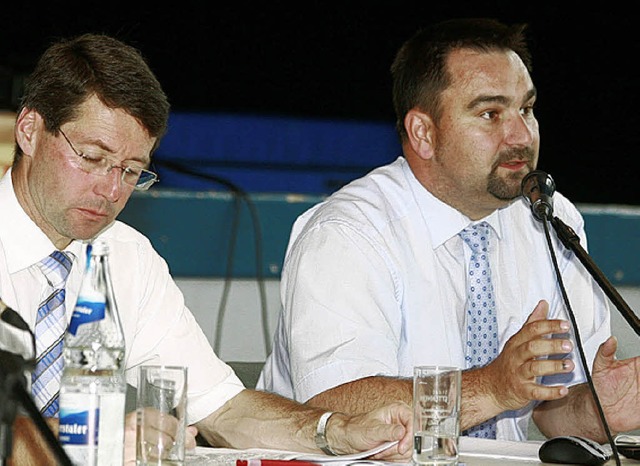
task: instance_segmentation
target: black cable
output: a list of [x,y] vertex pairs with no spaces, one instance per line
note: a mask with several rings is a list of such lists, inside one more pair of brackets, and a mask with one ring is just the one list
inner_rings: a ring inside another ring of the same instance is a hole
[[154,163],[187,175],[207,180],[226,187],[234,196],[234,216],[229,244],[223,291],[219,307],[214,346],[214,350],[219,354],[223,323],[233,271],[233,262],[240,216],[240,200],[244,201],[249,211],[254,231],[256,275],[260,299],[261,319],[266,355],[271,354],[271,336],[268,324],[268,315],[263,271],[262,248],[262,237],[258,213],[254,203],[246,192],[236,185],[228,180],[215,175],[199,172],[190,167],[174,161],[156,159]]
[[621,465],[619,454],[611,433],[602,407],[594,385],[584,352],[578,327],[575,316],[565,289],[550,235],[547,216],[545,215],[542,221],[549,251],[557,278],[559,287],[573,328],[576,344],[583,369],[587,378],[587,382],[597,408],[600,419],[613,453],[617,466]]
[[214,350],[216,354],[220,354],[222,335],[223,323],[226,312],[226,308],[228,297],[230,291],[233,272],[233,266],[239,225],[240,213],[240,198],[234,195],[234,213],[231,227],[228,250],[224,284],[218,310],[214,342]]

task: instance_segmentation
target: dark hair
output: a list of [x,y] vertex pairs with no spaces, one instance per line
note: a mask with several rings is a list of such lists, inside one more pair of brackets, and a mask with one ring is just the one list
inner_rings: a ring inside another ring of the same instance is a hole
[[531,71],[531,56],[524,36],[525,24],[507,26],[494,19],[482,18],[465,18],[448,20],[420,30],[402,45],[391,66],[393,103],[396,115],[396,128],[401,140],[405,140],[407,135],[404,125],[404,118],[411,109],[416,107],[429,114],[437,124],[442,112],[440,99],[441,93],[450,85],[450,76],[447,69],[447,59],[450,53],[456,49],[467,48],[481,51],[504,50],[512,50],[519,56],[529,71]]
[[[24,108],[36,110],[43,118],[47,130],[56,134],[63,124],[76,118],[79,106],[95,94],[107,107],[123,110],[138,120],[151,136],[157,138],[154,150],[166,131],[170,105],[160,84],[138,50],[114,38],[99,34],[85,34],[75,38],[60,40],[48,48],[40,58],[33,72],[26,81],[25,88],[18,113]],[[21,157],[23,153],[16,143],[14,166]]]

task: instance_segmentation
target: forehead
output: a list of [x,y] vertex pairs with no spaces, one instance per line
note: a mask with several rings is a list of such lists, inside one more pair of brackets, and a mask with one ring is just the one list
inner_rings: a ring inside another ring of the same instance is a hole
[[467,96],[472,99],[481,94],[505,96],[517,99],[528,95],[534,86],[528,70],[518,55],[511,50],[505,51],[494,50],[490,51],[481,51],[470,49],[458,49],[451,52],[447,59],[447,69],[451,78],[450,85],[444,93],[454,93],[460,96]]
[[77,126],[81,126],[87,129],[94,129],[112,133],[121,133],[136,136],[144,136],[149,137],[148,133],[141,123],[135,118],[122,109],[118,108],[112,108],[107,106],[95,96],[91,96],[80,105],[77,110],[77,116],[74,122]]
[[126,158],[138,159],[144,161],[149,159],[150,152],[155,142],[155,138],[151,137],[145,127],[135,118],[122,109],[116,109],[105,106],[97,97],[92,96],[79,106],[76,118],[67,124],[81,134],[81,140],[76,142],[95,145],[115,154],[121,154]]

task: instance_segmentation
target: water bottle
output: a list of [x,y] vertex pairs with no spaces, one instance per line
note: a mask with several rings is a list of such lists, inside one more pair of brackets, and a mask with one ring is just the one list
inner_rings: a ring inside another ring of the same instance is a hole
[[123,367],[125,348],[124,335],[110,279],[107,244],[103,241],[97,241],[87,246],[87,262],[77,302],[64,341],[64,368],[62,376],[59,403],[59,439],[71,461],[76,465],[123,465],[125,400],[126,384]]

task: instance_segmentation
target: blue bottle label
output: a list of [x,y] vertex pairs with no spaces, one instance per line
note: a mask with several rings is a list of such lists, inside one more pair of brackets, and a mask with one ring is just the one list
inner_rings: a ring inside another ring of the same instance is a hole
[[62,444],[73,445],[78,445],[97,446],[99,433],[99,418],[100,412],[98,408],[88,410],[64,409],[60,409],[59,426],[59,439]]
[[81,297],[80,297],[74,309],[68,331],[75,336],[79,326],[84,324],[98,321],[104,319],[105,315],[105,302],[94,302],[86,301]]

